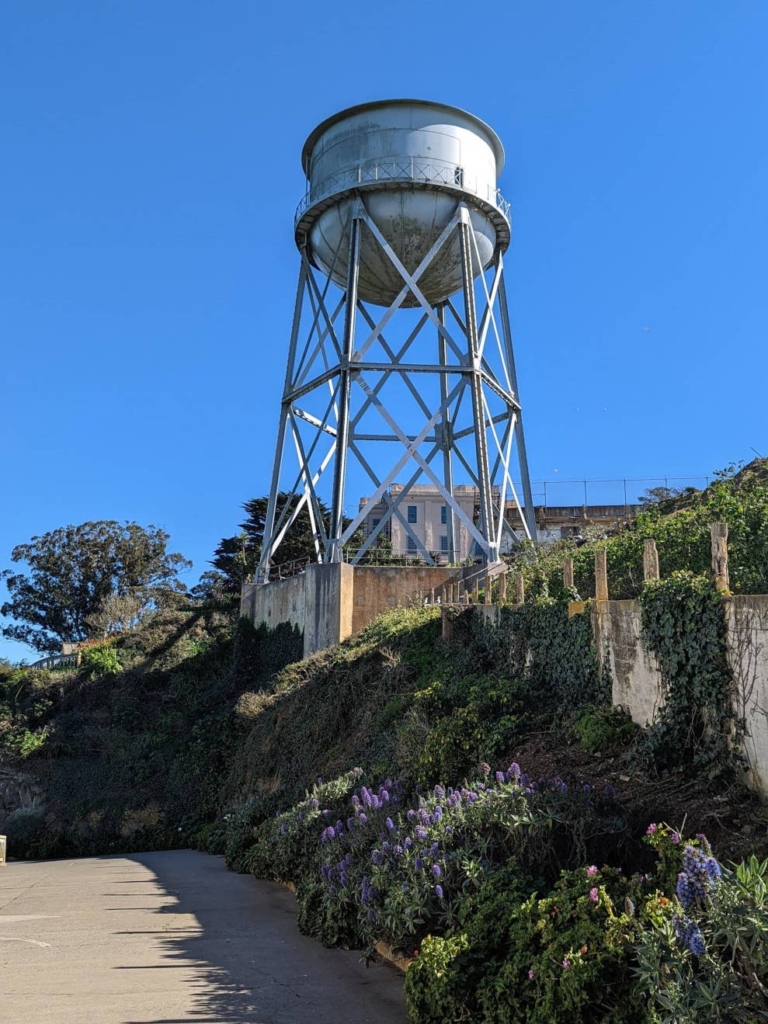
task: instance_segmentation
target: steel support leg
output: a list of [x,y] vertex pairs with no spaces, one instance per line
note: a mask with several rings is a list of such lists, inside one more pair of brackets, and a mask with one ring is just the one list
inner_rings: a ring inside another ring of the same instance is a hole
[[294,374],[298,340],[307,274],[306,261],[302,259],[294,311],[286,374],[278,430],[274,465],[265,520],[260,560],[256,575],[256,582],[261,583],[269,582],[269,569],[273,548],[273,537],[276,514],[276,509],[290,404],[288,397],[294,386],[293,378]]
[[344,531],[344,501],[350,420],[351,379],[357,309],[361,221],[359,203],[351,216],[344,329],[339,378],[338,404],[339,408],[336,441],[331,516],[330,542],[326,560],[330,562],[339,562],[343,560],[342,535]]
[[470,382],[471,387],[481,524],[481,530],[486,542],[485,560],[492,563],[498,561],[499,555],[495,534],[485,419],[485,410],[483,401],[481,368],[482,362],[480,357],[472,259],[471,226],[468,210],[464,206],[459,229],[468,352],[472,372]]
[[[440,374],[440,396],[444,409],[441,422],[444,484],[449,493],[453,496],[453,471],[452,462],[453,432],[450,411],[447,400],[449,390],[447,374]],[[446,504],[446,529],[448,540],[448,557],[450,562],[456,562],[458,548],[456,532],[457,525],[453,510],[450,504]],[[444,332],[438,331],[438,356],[440,365],[447,365],[447,345]],[[439,322],[445,327],[445,307],[442,303],[436,310]]]
[[[525,519],[531,539],[536,544],[537,535],[532,492],[523,427],[522,411],[519,407],[515,427],[515,433],[523,494]],[[510,381],[516,399],[521,406],[517,379],[504,273],[502,267],[498,299],[501,316],[504,346]]]

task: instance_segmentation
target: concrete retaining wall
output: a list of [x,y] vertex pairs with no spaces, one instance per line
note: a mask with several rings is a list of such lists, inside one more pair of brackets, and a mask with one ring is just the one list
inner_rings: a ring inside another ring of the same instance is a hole
[[[745,732],[743,751],[749,764],[751,785],[768,799],[768,595],[737,595],[726,599],[727,650],[734,681],[734,713],[744,726]],[[656,658],[649,652],[642,636],[640,601],[594,601],[591,610],[597,653],[600,659],[608,658],[613,684],[613,703],[626,707],[634,721],[644,727],[652,723],[664,701],[664,686]]]
[[263,585],[245,584],[241,599],[241,613],[257,626],[263,623],[272,628],[285,621],[297,626],[304,633],[304,656],[329,647],[360,631],[383,612],[416,600],[418,594],[426,595],[453,579],[458,579],[477,570],[460,568],[396,566],[380,567],[336,563],[327,565],[311,564],[301,575]]
[[595,602],[591,605],[592,623],[596,649],[601,666],[607,657],[612,683],[612,704],[626,707],[634,721],[643,727],[653,722],[663,701],[663,681],[656,658],[648,650],[642,637],[640,602],[635,600]]
[[746,726],[744,749],[750,768],[753,785],[768,798],[768,595],[738,595],[730,598],[727,603],[726,616],[728,632],[728,655],[734,678],[737,715],[742,718]]
[[357,566],[353,568],[354,606],[351,633],[357,633],[383,612],[412,601],[417,593],[428,595],[433,589],[437,591],[446,583],[461,577],[463,570],[440,567],[391,567]]

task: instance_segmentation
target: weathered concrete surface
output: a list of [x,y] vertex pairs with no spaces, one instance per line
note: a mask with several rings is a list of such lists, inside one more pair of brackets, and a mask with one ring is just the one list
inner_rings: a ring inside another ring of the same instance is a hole
[[663,681],[656,659],[648,650],[642,637],[641,608],[639,601],[633,600],[615,601],[594,601],[591,607],[593,631],[598,658],[601,662],[607,655],[612,683],[612,703],[626,707],[634,722],[644,727],[652,723],[663,701]]
[[301,574],[285,580],[275,581],[265,586],[258,586],[254,584],[245,584],[241,596],[241,615],[248,618],[256,625],[264,623],[273,630],[279,623],[289,622],[303,632],[305,625],[305,575]]
[[751,785],[768,798],[768,595],[738,595],[729,598],[726,604],[726,614],[729,662],[733,673],[735,710],[745,727],[743,749],[750,768]]
[[242,590],[240,612],[257,626],[263,623],[272,628],[287,621],[304,632],[304,657],[336,644],[361,630],[383,612],[415,600],[418,594],[427,595],[433,588],[436,592],[447,582],[460,579],[476,569],[438,567],[392,566],[382,567],[350,565],[346,563],[310,564],[304,572],[292,578],[263,585],[245,584]]
[[0,871],[0,985],[3,1024],[285,1024],[405,1024],[402,976],[389,966],[364,967],[356,953],[330,950],[298,934],[293,897],[280,887],[227,872],[221,859],[189,851],[33,863],[13,862]]
[[429,595],[432,589],[438,591],[445,583],[462,578],[464,571],[460,568],[421,566],[355,566],[353,579],[354,591],[354,611],[350,634],[359,632],[381,614],[415,599],[418,594]]

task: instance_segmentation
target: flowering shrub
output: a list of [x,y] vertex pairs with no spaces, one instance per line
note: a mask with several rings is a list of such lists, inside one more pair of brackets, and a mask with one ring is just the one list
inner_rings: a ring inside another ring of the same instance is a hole
[[[643,1020],[639,999],[633,997],[630,968],[631,940],[636,926],[635,903],[642,884],[638,879],[629,880],[614,869],[593,867],[565,873],[545,898],[525,894],[525,883],[519,874],[510,879],[510,868],[488,878],[463,918],[459,938],[423,940],[419,957],[408,968],[406,991],[410,1019],[421,1024],[437,1024],[441,1021],[481,1021],[485,1024],[573,1022],[604,1020],[631,1022]],[[449,993],[453,1003],[445,1010]]]
[[650,1021],[696,1020],[706,1024],[723,1021],[754,1022],[768,1006],[768,860],[760,863],[754,856],[731,871],[718,863],[703,834],[688,842],[667,826],[649,826],[649,840],[668,861],[677,860],[680,867],[674,887],[675,898],[656,902],[655,913],[647,914],[649,926],[639,937],[637,945],[637,990],[646,998]]
[[[322,895],[317,915],[319,923],[333,920],[329,906],[336,904],[357,908],[359,934],[370,944],[381,939],[410,953],[429,928],[442,931],[452,926],[467,895],[479,887],[488,868],[507,860],[549,824],[544,816],[533,813],[529,804],[531,785],[516,764],[506,772],[498,772],[492,781],[481,781],[455,789],[436,786],[430,794],[418,796],[413,807],[405,804],[402,783],[389,780],[375,790],[363,785],[353,793],[345,815],[325,828],[319,840],[325,851],[319,867]],[[327,931],[320,930],[319,935],[328,940]]]

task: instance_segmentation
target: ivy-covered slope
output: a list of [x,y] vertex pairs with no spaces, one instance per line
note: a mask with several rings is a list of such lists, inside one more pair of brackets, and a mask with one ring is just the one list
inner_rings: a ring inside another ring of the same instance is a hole
[[[247,725],[233,712],[242,692],[262,685],[287,658],[300,656],[301,638],[287,628],[273,633],[235,626],[230,610],[197,609],[161,614],[137,631],[85,650],[80,670],[49,671],[0,665],[0,826],[9,835],[9,848],[14,856],[59,856],[178,846],[191,827],[220,814],[221,784]],[[32,807],[23,796],[42,793]]]
[[612,537],[576,548],[570,543],[558,544],[541,558],[522,557],[514,567],[523,573],[529,593],[563,596],[562,563],[566,554],[574,559],[574,587],[581,598],[594,597],[594,551],[597,546],[606,548],[610,597],[617,599],[639,597],[643,582],[643,548],[645,538],[654,538],[657,544],[662,579],[677,571],[708,574],[711,561],[710,523],[721,522],[728,523],[730,586],[733,593],[755,594],[768,592],[768,459],[757,459],[737,472],[732,468],[716,475],[715,481],[704,491],[689,490],[680,495],[649,504],[625,527]]
[[[768,934],[764,895],[768,868],[755,861],[742,877],[727,873],[716,903],[700,872],[714,872],[704,832],[721,858],[767,853],[765,812],[740,785],[738,765],[721,756],[701,759],[708,731],[696,732],[696,758],[668,758],[670,743],[650,744],[621,712],[609,707],[587,616],[568,617],[566,603],[538,597],[517,608],[504,608],[493,626],[471,611],[456,615],[449,642],[443,642],[438,608],[393,610],[344,645],[273,671],[299,654],[301,638],[288,627],[269,633],[209,608],[158,617],[141,632],[89,649],[79,671],[60,674],[13,668],[0,670],[1,774],[26,775],[43,800],[31,809],[11,813],[3,823],[13,855],[54,856],[191,845],[225,854],[230,867],[292,884],[297,891],[302,929],[328,943],[369,948],[382,940],[413,959],[406,984],[412,1022],[648,1021],[649,993],[666,992],[682,1020],[690,978],[753,1010],[768,967],[732,947],[735,941],[759,945]],[[689,846],[690,878],[703,889],[685,908],[673,891]],[[743,957],[736,979],[720,979],[720,965],[730,956]],[[659,861],[647,840],[648,823],[661,821]],[[747,937],[730,932],[736,910],[750,921]],[[713,944],[710,964],[692,960],[701,942]],[[674,964],[674,975],[654,978],[657,963]],[[704,599],[701,583],[692,582],[690,599]],[[675,640],[662,633],[655,640],[661,651]],[[686,677],[683,695],[696,699]],[[639,987],[637,969],[651,979]]]

